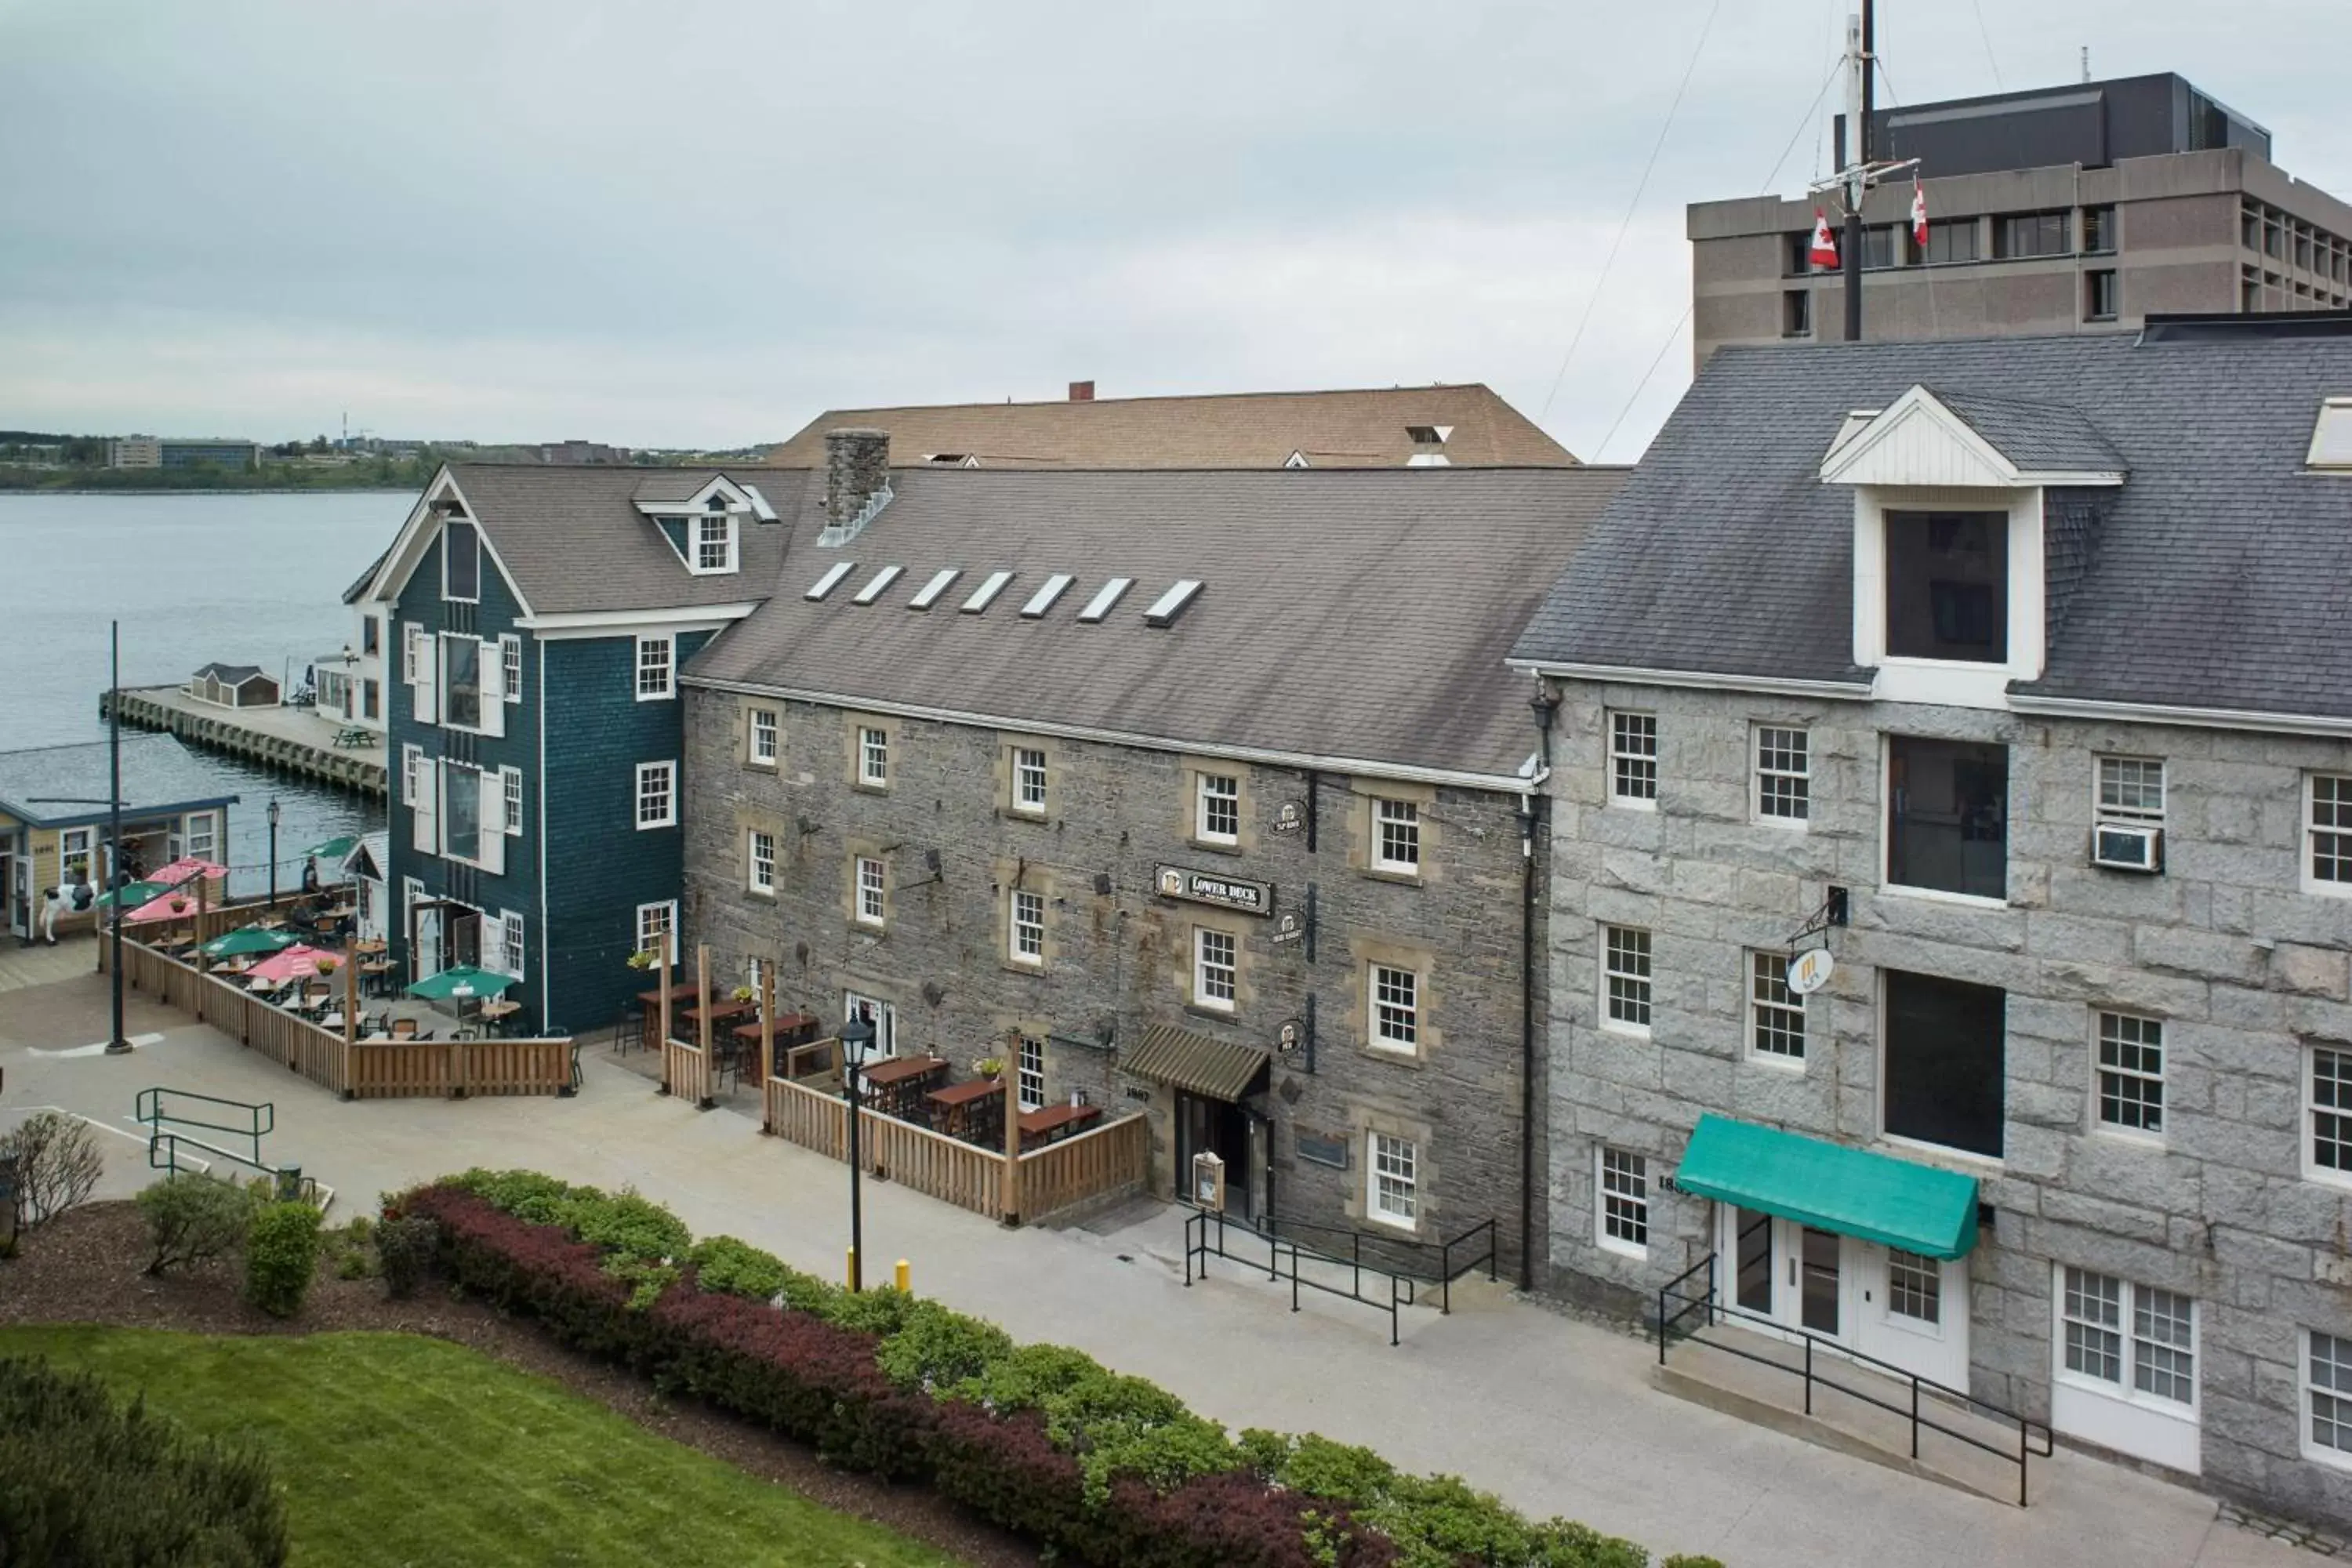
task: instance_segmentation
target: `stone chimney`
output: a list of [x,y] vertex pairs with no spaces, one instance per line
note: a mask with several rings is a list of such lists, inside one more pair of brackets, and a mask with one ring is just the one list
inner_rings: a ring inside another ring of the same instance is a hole
[[1072,382],[1068,384],[1068,402],[1090,402],[1096,399],[1096,384],[1093,380]]
[[844,528],[856,520],[874,497],[889,489],[889,438],[886,430],[853,427],[830,430],[825,433],[825,515],[829,528]]

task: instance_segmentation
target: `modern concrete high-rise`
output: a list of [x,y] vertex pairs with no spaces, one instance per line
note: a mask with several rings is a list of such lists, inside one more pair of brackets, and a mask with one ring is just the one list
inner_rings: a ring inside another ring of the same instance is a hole
[[[2148,314],[2317,310],[2352,307],[2352,207],[2273,163],[2270,132],[2170,73],[1881,110],[1874,117],[1873,158],[1917,161],[1930,226],[1924,247],[1910,234],[1911,182],[1897,175],[1864,205],[1864,338],[1916,339],[2135,331]],[[1693,248],[1694,364],[1725,343],[1843,339],[1843,280],[1807,258],[1817,203],[1769,195],[1691,204],[1685,226]]]

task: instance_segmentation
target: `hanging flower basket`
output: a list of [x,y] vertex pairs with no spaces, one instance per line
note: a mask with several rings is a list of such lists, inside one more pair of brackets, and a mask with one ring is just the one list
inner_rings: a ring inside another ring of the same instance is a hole
[[735,987],[731,994],[734,1001],[740,1004],[747,1004],[754,1000],[755,992],[749,984],[741,984]]
[[626,961],[629,967],[641,973],[652,967],[656,955],[652,950],[643,950],[631,954]]
[[990,1081],[994,1081],[1000,1079],[1004,1067],[1003,1058],[992,1057],[979,1059],[972,1064],[972,1070],[980,1077]]

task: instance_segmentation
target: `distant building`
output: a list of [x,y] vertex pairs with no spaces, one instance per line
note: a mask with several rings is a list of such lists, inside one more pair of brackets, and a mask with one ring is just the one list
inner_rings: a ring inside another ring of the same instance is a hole
[[630,459],[629,451],[604,444],[577,439],[568,439],[560,442],[542,444],[538,447],[539,460],[548,464],[598,465],[626,464]]
[[262,447],[257,442],[227,438],[173,439],[142,436],[111,438],[107,442],[108,467],[121,468],[184,468],[205,464],[242,470],[259,468]]
[[[32,941],[38,931],[45,889],[60,886],[103,886],[108,879],[108,798],[113,776],[108,744],[93,742],[0,752],[0,927],[21,941]],[[120,768],[123,873],[129,877],[161,868],[184,856],[221,861],[227,840],[227,807],[239,798],[221,790],[215,770],[170,734],[124,734],[121,739]],[[68,901],[59,930],[87,929],[96,922],[95,902]]]
[[107,444],[107,466],[118,468],[153,468],[162,466],[162,443],[153,437],[134,436],[110,439]]
[[237,708],[275,707],[280,700],[279,683],[257,667],[213,662],[198,668],[184,689],[191,699],[215,705]]
[[[2136,331],[2147,314],[2317,310],[2352,306],[2352,207],[2273,164],[2270,133],[2170,73],[1888,109],[1874,115],[1874,157],[1918,160],[1930,230],[1922,248],[1909,233],[1910,183],[1897,177],[1865,204],[1864,333],[1866,339],[1923,339]],[[1692,204],[1685,221],[1693,250],[1695,363],[1726,343],[1843,339],[1843,282],[1807,259],[1817,202],[1763,196]]]

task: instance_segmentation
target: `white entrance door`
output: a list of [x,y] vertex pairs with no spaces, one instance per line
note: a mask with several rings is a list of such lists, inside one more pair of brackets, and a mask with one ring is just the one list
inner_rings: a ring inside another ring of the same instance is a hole
[[887,1002],[854,992],[845,992],[844,1020],[862,1016],[872,1025],[876,1034],[868,1053],[873,1059],[896,1056],[896,1028],[895,1007]]
[[1968,1377],[1966,1260],[1943,1262],[1724,1204],[1719,1206],[1718,1286],[1722,1298],[1744,1321],[1810,1333],[1948,1387],[1966,1390]]
[[416,914],[415,968],[414,979],[421,980],[441,973],[443,966],[441,949],[443,910],[436,908],[420,911]]

